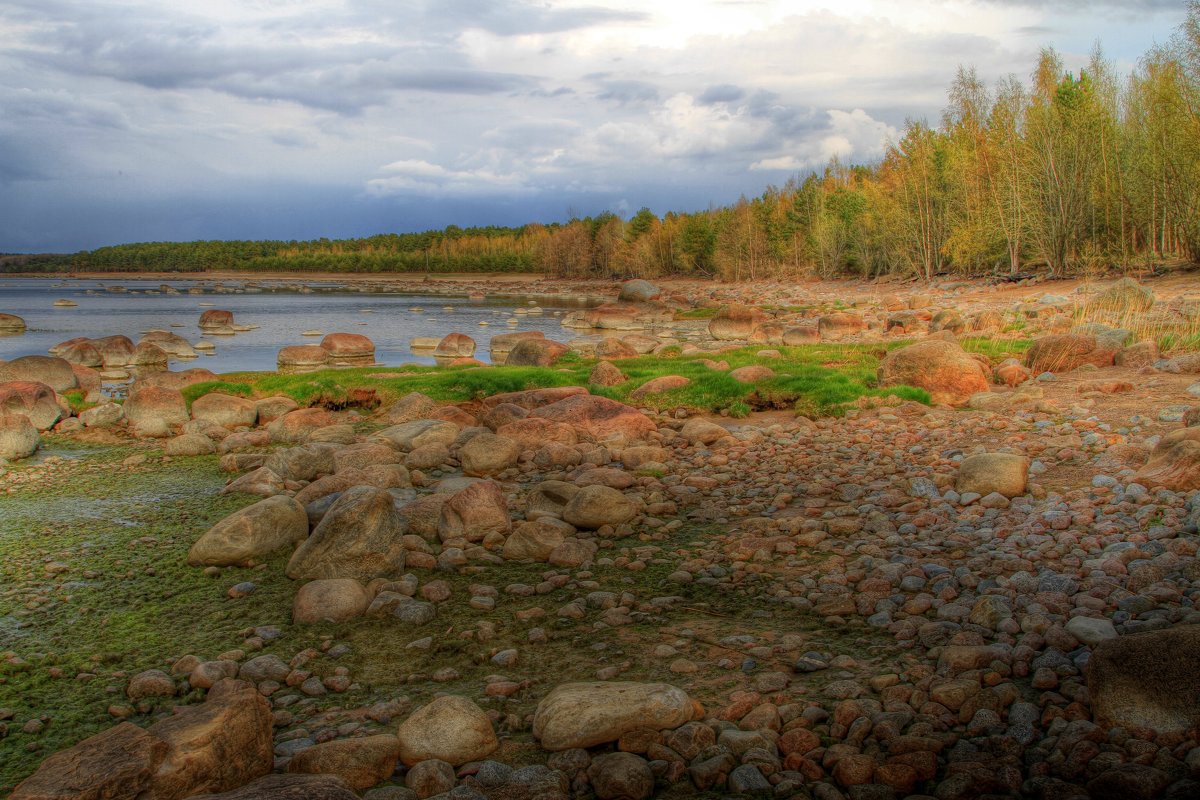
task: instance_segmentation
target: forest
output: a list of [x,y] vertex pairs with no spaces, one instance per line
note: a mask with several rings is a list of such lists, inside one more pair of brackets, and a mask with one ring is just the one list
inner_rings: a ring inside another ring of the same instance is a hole
[[936,125],[911,119],[877,164],[849,165],[834,159],[822,169],[726,207],[658,216],[645,207],[627,220],[610,213],[558,223],[387,234],[352,240],[159,242],[114,246],[41,261],[0,260],[0,271],[38,268],[107,271],[537,272],[566,277],[688,276],[740,280],[786,277],[985,275],[1042,271],[1052,276],[1200,259],[1200,3],[1192,2],[1185,22],[1169,41],[1147,52],[1130,75],[1119,76],[1097,47],[1079,74],[1066,70],[1059,53],[1044,49],[1027,81],[1011,76],[987,86],[972,68],[960,67],[951,85],[944,113]]

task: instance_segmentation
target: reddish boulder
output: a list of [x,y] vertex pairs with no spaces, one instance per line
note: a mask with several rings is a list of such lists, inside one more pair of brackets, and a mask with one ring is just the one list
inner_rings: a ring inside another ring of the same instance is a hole
[[979,360],[967,353],[957,343],[931,339],[892,351],[883,360],[878,372],[880,386],[909,385],[924,389],[930,393],[933,402],[955,405],[965,404],[972,394],[989,390],[987,370]]
[[81,343],[91,343],[91,339],[87,337],[73,337],[73,338],[60,342],[50,347],[48,351],[51,356],[61,357],[64,351],[74,345]]
[[464,334],[455,332],[447,335],[440,340],[433,354],[437,358],[469,358],[474,355],[476,348],[475,340]]
[[314,432],[322,428],[337,424],[337,418],[333,413],[321,408],[305,408],[289,412],[271,422],[267,429],[272,441],[284,443],[293,443],[306,441]]
[[169,748],[164,740],[131,723],[123,722],[114,727],[83,740],[71,748],[57,752],[44,760],[33,775],[17,786],[11,796],[12,800],[98,800],[102,798],[117,800],[133,800],[152,788],[156,771],[166,756]]
[[817,323],[818,330],[822,339],[839,338],[859,333],[866,328],[863,318],[859,315],[848,312],[833,312],[833,313],[819,317]]
[[527,339],[545,339],[545,334],[540,331],[523,331],[498,334],[492,337],[489,342],[489,348],[493,363],[503,363],[506,356],[518,342]]
[[758,365],[748,365],[733,370],[728,374],[731,378],[740,383],[754,383],[774,377],[775,372],[766,366]]
[[604,360],[612,360],[632,358],[637,357],[638,353],[636,349],[617,338],[605,338],[597,343],[594,350],[596,358]]
[[551,366],[570,350],[566,345],[546,339],[535,339],[531,338],[518,341],[509,352],[504,362],[504,366]]
[[315,345],[296,345],[282,347],[277,354],[277,365],[281,368],[311,368],[325,365],[329,359],[329,352],[322,347]]
[[798,346],[806,344],[815,343],[820,340],[820,331],[818,327],[814,325],[798,325],[800,326],[788,327],[783,331],[783,344],[790,346]]
[[568,425],[537,417],[526,417],[512,421],[497,427],[496,433],[517,442],[522,449],[536,449],[550,442],[568,445],[576,445],[577,437],[573,428]]
[[601,361],[592,369],[587,382],[592,385],[603,386],[615,386],[625,382],[626,378],[619,368],[607,361]]
[[23,414],[11,414],[0,411],[0,460],[14,460],[24,458],[34,454],[40,445],[40,437],[37,430]]
[[330,333],[323,338],[320,345],[328,354],[331,362],[336,363],[347,362],[360,363],[374,360],[375,346],[369,338],[360,334],[346,333]]
[[1113,366],[1117,351],[1103,344],[1097,337],[1089,334],[1064,333],[1045,336],[1036,340],[1026,354],[1026,364],[1034,373],[1051,372],[1067,372],[1085,365],[1093,365],[1099,367]]
[[64,410],[60,407],[55,392],[45,384],[28,381],[13,381],[0,384],[0,413],[7,413],[25,415],[36,429],[43,431],[50,429],[64,414]]
[[471,543],[481,541],[490,533],[508,534],[511,528],[506,499],[500,485],[491,480],[481,480],[470,485],[451,496],[441,507],[437,529],[439,538],[443,541],[451,539],[464,539]]
[[639,400],[648,395],[660,394],[688,386],[692,382],[688,377],[673,375],[669,375],[651,379],[631,392],[629,396],[631,400]]
[[100,352],[90,340],[84,340],[71,343],[62,347],[54,354],[72,364],[95,368],[103,366],[103,359]]
[[136,428],[150,430],[159,430],[186,423],[190,418],[185,400],[179,390],[143,385],[132,390],[124,405],[125,418]]
[[1174,431],[1163,437],[1153,451],[1149,460],[1134,476],[1135,481],[1149,487],[1160,487],[1177,492],[1186,492],[1200,488],[1200,427],[1190,427]]
[[117,368],[131,365],[136,363],[136,348],[133,343],[128,337],[121,335],[115,335],[90,340],[90,344],[97,350],[106,368]]
[[367,582],[377,577],[402,574],[406,552],[403,541],[403,521],[395,510],[393,497],[388,491],[368,486],[357,486],[346,490],[333,504],[309,536],[301,542],[292,556],[285,570],[288,577],[299,580],[351,578]]
[[12,314],[4,313],[0,313],[0,335],[13,335],[23,333],[26,329],[26,322],[20,317]]
[[632,407],[607,398],[585,394],[578,394],[533,410],[531,416],[566,424],[598,440],[613,434],[620,434],[629,439],[640,439],[657,430],[657,426],[649,417]]
[[396,736],[389,734],[380,734],[372,736],[323,742],[299,752],[288,764],[288,772],[338,776],[354,789],[363,790],[368,789],[392,776],[399,756],[400,743]]
[[194,419],[207,420],[226,428],[251,427],[257,422],[258,410],[256,402],[250,399],[214,392],[199,397],[193,402],[191,411]]
[[497,394],[483,399],[484,406],[488,408],[494,408],[502,404],[512,404],[525,409],[532,410],[577,395],[587,395],[587,389],[579,386],[564,386]]
[[172,356],[179,358],[193,358],[198,355],[189,341],[182,336],[166,330],[154,330],[146,332],[138,344],[150,343],[157,346]]
[[136,385],[140,387],[156,387],[180,390],[188,386],[204,382],[215,381],[219,379],[215,373],[205,368],[192,368],[176,372],[164,371],[139,376]]
[[78,382],[71,364],[64,359],[50,356],[31,355],[17,358],[0,365],[0,382],[17,381],[39,382],[47,385],[55,391],[61,393],[78,388]]
[[234,323],[234,317],[232,311],[213,309],[206,309],[200,316],[198,324],[200,328],[206,330],[223,329],[230,328]]
[[144,730],[125,722],[47,758],[33,775],[17,787],[11,797],[20,800],[133,800],[150,797],[172,800],[203,794],[233,790],[270,772],[273,762],[272,716],[269,704],[249,683],[225,679],[214,684],[203,704],[176,708],[174,714]]
[[727,305],[722,307],[710,321],[708,327],[709,334],[716,340],[749,340],[755,328],[767,321],[768,317],[760,310],[754,307],[739,305]]
[[352,578],[330,578],[313,580],[303,585],[293,599],[293,624],[317,624],[323,622],[345,622],[362,616],[371,604],[371,593],[359,581]]
[[1007,359],[996,368],[994,372],[995,381],[999,384],[1014,387],[1018,386],[1031,378],[1032,374],[1030,370],[1015,359]]
[[202,704],[176,708],[173,715],[150,726],[147,732],[167,744],[168,749],[153,778],[153,789],[148,795],[157,798],[182,798],[205,792],[213,793],[232,790],[270,772],[273,765],[273,718],[269,703],[250,683],[224,678],[214,684]]

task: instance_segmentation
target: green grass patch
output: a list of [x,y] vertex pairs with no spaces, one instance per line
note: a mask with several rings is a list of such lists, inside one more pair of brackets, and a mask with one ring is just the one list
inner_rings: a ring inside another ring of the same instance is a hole
[[1005,358],[1018,356],[1025,353],[1032,345],[1033,339],[998,339],[987,337],[969,337],[960,340],[960,344],[966,352],[982,354],[993,360],[1001,360]]
[[1184,333],[1174,332],[1160,335],[1155,340],[1161,353],[1179,353],[1200,351],[1200,332],[1192,333]]
[[77,416],[79,413],[95,406],[97,404],[85,401],[85,393],[81,390],[73,390],[65,393],[63,396],[67,401],[73,413]]
[[207,381],[186,386],[181,391],[189,409],[194,401],[200,397],[212,393],[218,393],[242,397],[250,397],[253,393],[253,387],[246,383],[237,383],[217,380],[215,381]]
[[520,367],[479,367],[475,366],[445,367],[411,365],[398,368],[377,367],[324,370],[300,374],[254,373],[236,373],[225,377],[251,385],[258,396],[285,395],[305,406],[316,405],[338,406],[346,402],[352,389],[374,389],[381,403],[392,402],[411,392],[421,392],[436,400],[451,403],[479,400],[492,394],[566,385],[585,385],[590,366],[578,361],[578,366],[562,371],[558,368]]
[[[861,397],[894,395],[927,403],[931,400],[925,391],[908,387],[878,387],[876,377],[881,350],[867,345],[820,345],[774,348],[782,355],[778,358],[766,358],[756,355],[763,348],[751,347],[714,354],[707,358],[728,362],[731,371],[740,367],[755,365],[767,366],[776,373],[773,377],[751,384],[740,383],[729,372],[713,369],[703,363],[704,358],[666,358],[651,356],[614,362],[629,379],[623,384],[593,391],[624,402],[662,410],[680,407],[709,412],[725,411],[732,416],[745,416],[750,410],[791,409],[810,415],[838,414],[846,405]],[[692,381],[686,386],[664,393],[644,396],[635,401],[629,400],[633,391],[649,380],[665,375],[680,375]]]
[[[722,412],[741,417],[754,410],[794,409],[807,415],[837,414],[860,397],[893,395],[928,404],[928,394],[912,387],[878,387],[875,376],[883,353],[907,342],[893,342],[885,344],[823,344],[769,348],[781,353],[779,358],[759,356],[760,345],[687,358],[677,346],[656,354],[615,361],[627,380],[613,387],[589,387],[593,393],[638,406],[664,410],[684,408],[697,412]],[[348,407],[365,392],[384,406],[411,392],[419,392],[444,403],[468,403],[501,393],[571,385],[586,386],[595,362],[571,353],[552,368],[413,365],[324,370],[297,374],[263,373],[231,373],[223,381],[189,386],[189,400],[211,390],[260,396],[286,395],[303,406]],[[707,367],[705,360],[728,362],[731,370],[750,365],[768,366],[775,376],[753,384],[739,383],[726,371]],[[649,380],[668,375],[683,375],[691,384],[673,391],[631,399],[633,392]],[[1000,354],[1002,345],[983,339],[967,341],[973,351]],[[1016,340],[1002,344],[1017,353],[1028,345]]]

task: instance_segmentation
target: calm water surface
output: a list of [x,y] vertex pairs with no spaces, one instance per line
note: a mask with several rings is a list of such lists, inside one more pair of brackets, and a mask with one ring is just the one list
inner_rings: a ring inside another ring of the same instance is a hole
[[[452,332],[466,333],[478,343],[476,358],[490,361],[488,343],[493,335],[515,331],[541,330],[550,339],[565,342],[578,335],[560,326],[563,312],[579,306],[557,305],[547,299],[499,298],[472,301],[465,297],[392,294],[341,289],[337,284],[304,281],[313,293],[267,287],[261,291],[215,292],[210,284],[193,281],[0,279],[0,311],[23,316],[29,329],[21,336],[0,337],[0,359],[9,360],[24,355],[45,355],[50,347],[66,339],[124,334],[136,343],[145,330],[168,329],[193,342],[210,341],[216,346],[215,354],[187,360],[171,360],[172,370],[201,366],[217,372],[275,369],[277,350],[288,344],[319,344],[320,337],[300,335],[306,330],[359,333],[368,337],[376,344],[376,361],[381,364],[434,363],[432,356],[414,354],[408,345],[414,337],[441,337]],[[233,311],[236,325],[257,325],[257,329],[230,336],[203,336],[197,324],[200,314],[209,307]],[[57,298],[78,302],[78,307],[54,307]],[[167,294],[158,291],[164,283],[185,293]],[[541,313],[515,314],[536,306],[543,309]],[[191,287],[204,287],[204,294],[186,294]],[[119,285],[125,292],[109,291]]]

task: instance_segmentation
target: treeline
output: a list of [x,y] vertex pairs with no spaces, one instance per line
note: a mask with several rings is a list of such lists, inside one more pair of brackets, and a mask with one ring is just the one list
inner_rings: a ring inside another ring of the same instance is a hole
[[236,241],[160,242],[119,245],[78,253],[71,258],[71,268],[80,271],[137,272],[269,271],[350,272],[504,272],[537,271],[537,267],[531,229],[542,227],[506,228],[497,227],[462,229],[452,225],[444,230],[410,234],[384,234],[361,239],[296,241]]
[[834,160],[822,170],[723,208],[658,216],[644,208],[627,221],[608,213],[560,224],[442,230],[347,240],[161,243],[125,245],[76,254],[70,261],[75,270],[198,272],[215,270],[367,272],[531,271],[571,277],[698,276],[735,280],[815,274],[820,276],[897,274],[928,278],[941,274],[1018,273],[1032,268],[1063,275],[1089,269],[1200,258],[1200,2],[1191,2],[1185,22],[1169,42],[1148,52],[1131,75],[1119,77],[1098,49],[1078,75],[1066,70],[1058,53],[1045,49],[1027,82],[1011,77],[987,87],[972,69],[959,68],[939,124],[911,120],[878,164],[850,166]]

